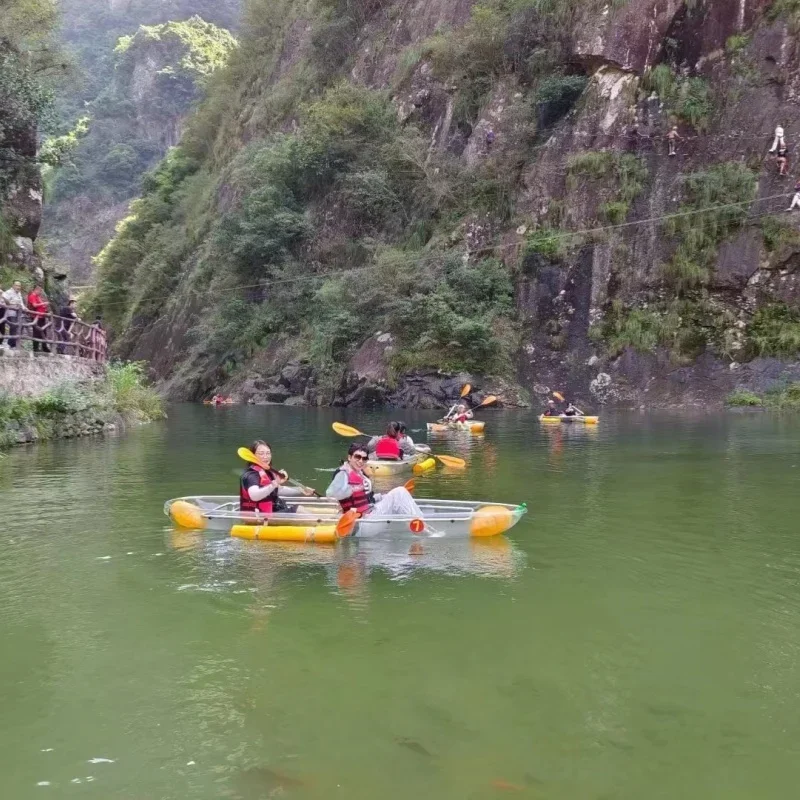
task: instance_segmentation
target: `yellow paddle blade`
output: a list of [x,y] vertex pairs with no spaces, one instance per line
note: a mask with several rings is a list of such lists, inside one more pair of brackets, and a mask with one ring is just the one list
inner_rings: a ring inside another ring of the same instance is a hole
[[466,466],[465,460],[457,457],[437,455],[432,456],[437,459],[446,466],[460,469],[464,469]]
[[340,538],[345,538],[351,535],[354,529],[360,515],[355,509],[351,509],[340,518],[336,526],[336,535]]
[[260,465],[259,461],[253,453],[249,449],[244,447],[240,447],[237,451],[238,456],[243,460],[247,462]]
[[565,402],[565,400],[564,395],[559,392],[555,391],[552,393],[555,398],[561,402]]
[[332,425],[333,430],[339,435],[347,437],[353,437],[365,435],[357,429],[339,422],[334,422]]
[[497,402],[498,398],[494,395],[490,395],[483,400],[477,408],[485,406],[491,405]]
[[466,397],[471,392],[471,388],[472,388],[470,384],[465,384],[461,391],[460,396],[462,398]]

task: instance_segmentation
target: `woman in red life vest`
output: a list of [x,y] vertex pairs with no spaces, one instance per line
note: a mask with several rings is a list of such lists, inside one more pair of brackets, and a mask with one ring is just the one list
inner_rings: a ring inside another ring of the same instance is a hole
[[445,420],[454,422],[463,423],[473,418],[474,414],[464,403],[456,405],[455,409],[452,409],[445,418]]
[[313,489],[288,487],[284,486],[289,476],[283,471],[275,471],[271,465],[272,454],[270,446],[262,440],[258,440],[249,447],[261,464],[250,464],[243,473],[240,482],[240,510],[264,514],[279,513],[292,513],[296,511],[296,506],[286,504],[281,498],[291,496],[309,496],[313,494]]
[[50,348],[47,339],[47,335],[49,308],[49,302],[45,294],[43,288],[37,284],[27,297],[27,305],[33,319],[32,333],[33,341],[33,353],[39,352],[50,353]]
[[346,460],[335,474],[332,482],[326,491],[326,496],[334,498],[338,500],[344,513],[354,508],[360,515],[385,516],[400,516],[421,517],[421,511],[408,490],[403,487],[398,487],[383,495],[373,493],[371,480],[362,472],[369,457],[366,448],[362,445],[355,443],[350,446]]
[[380,460],[400,460],[405,456],[410,456],[416,453],[415,446],[404,439],[401,423],[392,421],[388,425],[385,435],[372,437],[367,444],[366,448],[368,453],[374,458]]

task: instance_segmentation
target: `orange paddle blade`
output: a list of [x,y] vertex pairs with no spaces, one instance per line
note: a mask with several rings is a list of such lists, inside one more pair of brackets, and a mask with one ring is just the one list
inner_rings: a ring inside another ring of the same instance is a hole
[[446,466],[460,469],[464,469],[466,466],[466,460],[457,457],[437,455],[432,456]]
[[415,480],[412,478],[407,481],[404,485],[404,487],[409,493],[413,493],[415,489]]
[[477,408],[486,406],[491,405],[497,402],[498,398],[494,395],[490,395],[483,400]]
[[339,435],[347,437],[354,437],[366,435],[357,429],[339,422],[334,422],[332,425],[333,430]]
[[564,395],[559,392],[555,391],[552,393],[555,398],[561,402],[565,402],[565,400]]
[[462,398],[466,397],[470,393],[472,388],[470,384],[465,384],[461,391],[460,396]]
[[336,526],[336,533],[339,538],[346,538],[352,534],[360,515],[355,509],[351,509],[341,517]]

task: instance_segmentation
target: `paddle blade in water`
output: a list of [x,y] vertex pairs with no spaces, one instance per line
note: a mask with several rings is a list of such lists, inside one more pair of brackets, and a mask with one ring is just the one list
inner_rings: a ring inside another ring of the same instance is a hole
[[460,396],[462,398],[466,397],[471,392],[471,388],[472,388],[470,384],[465,384],[461,391]]
[[336,533],[339,538],[346,538],[352,534],[359,517],[359,513],[355,509],[351,509],[341,517],[336,526]]
[[333,430],[338,434],[345,437],[355,437],[365,435],[357,429],[339,422],[334,422],[332,425]]
[[565,402],[565,400],[564,395],[559,392],[555,391],[552,393],[554,398],[555,398],[561,402]]
[[463,469],[467,466],[465,460],[457,457],[437,455],[433,456],[446,466],[459,469]]

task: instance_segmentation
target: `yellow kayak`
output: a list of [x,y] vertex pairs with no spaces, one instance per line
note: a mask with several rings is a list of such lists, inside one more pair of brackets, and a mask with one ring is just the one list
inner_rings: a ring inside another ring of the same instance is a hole
[[389,477],[413,470],[417,474],[435,468],[436,462],[428,453],[419,453],[418,455],[398,461],[370,459],[366,464],[364,471],[370,477]]
[[463,423],[454,422],[442,423],[427,423],[427,431],[432,432],[463,431],[473,433],[483,433],[485,428],[485,422],[481,421],[473,421],[471,420]]
[[540,415],[538,420],[542,423],[551,424],[570,423],[575,422],[590,425],[598,424],[599,420],[599,416],[580,416],[554,415],[552,416]]

